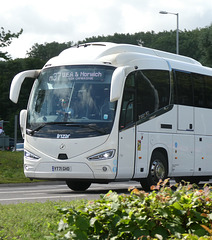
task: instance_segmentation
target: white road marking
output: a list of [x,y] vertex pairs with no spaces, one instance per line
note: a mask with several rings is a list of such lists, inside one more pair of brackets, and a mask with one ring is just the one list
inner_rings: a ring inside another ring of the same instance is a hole
[[[75,196],[64,196],[58,195],[60,196],[45,197],[34,197],[22,198],[18,198],[4,199],[0,199],[0,202],[3,201],[23,200],[31,200],[46,199],[51,199],[60,198],[58,199],[65,198],[76,198],[76,194]],[[84,197],[87,195],[77,195],[77,197]]]
[[58,191],[56,192],[61,191],[68,190],[72,191],[68,188],[63,188],[65,189],[50,189],[36,190],[32,190],[18,191],[20,190],[12,191],[0,191],[0,194],[3,193],[1,194],[5,193],[3,194],[21,193],[30,193],[43,192],[47,192]]

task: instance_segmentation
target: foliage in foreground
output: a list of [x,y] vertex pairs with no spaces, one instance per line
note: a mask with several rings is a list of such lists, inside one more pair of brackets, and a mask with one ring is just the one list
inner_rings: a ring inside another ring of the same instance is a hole
[[57,233],[53,233],[49,239],[91,239],[108,239],[112,240],[119,239],[189,239],[195,240],[198,239],[212,239],[212,198],[211,187],[205,185],[203,189],[198,189],[188,183],[184,185],[166,186],[168,179],[163,182],[159,182],[157,186],[153,186],[153,191],[149,193],[135,189],[131,189],[131,195],[119,195],[115,192],[110,191],[99,199],[77,207],[63,208],[57,209],[62,215]]

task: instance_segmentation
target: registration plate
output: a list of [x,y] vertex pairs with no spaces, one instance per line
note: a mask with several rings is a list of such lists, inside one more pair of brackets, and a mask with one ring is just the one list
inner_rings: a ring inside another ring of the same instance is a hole
[[70,166],[52,166],[52,172],[54,172],[58,171],[56,172],[61,171],[67,171],[68,172],[72,170]]

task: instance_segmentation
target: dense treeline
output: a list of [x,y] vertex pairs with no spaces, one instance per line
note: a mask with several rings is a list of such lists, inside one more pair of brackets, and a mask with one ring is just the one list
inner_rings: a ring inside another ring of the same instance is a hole
[[[166,31],[157,33],[153,32],[141,32],[133,34],[120,34],[116,33],[113,35],[106,36],[102,36],[87,38],[83,41],[78,43],[92,42],[99,41],[104,42],[127,43],[137,45],[142,45],[142,46],[156,49],[173,53],[177,52],[176,51],[176,31]],[[190,31],[185,30],[180,32],[179,37],[179,53],[182,55],[191,57],[199,61],[204,65],[212,67],[212,25],[209,27],[201,29],[197,29]]]
[[[27,58],[3,61],[0,61],[0,87],[1,91],[0,98],[1,105],[0,112],[0,120],[10,121],[4,126],[6,134],[13,136],[14,128],[14,116],[19,114],[20,110],[26,108],[28,98],[33,81],[31,79],[27,79],[23,84],[18,104],[12,103],[9,99],[9,91],[12,78],[19,72],[30,69],[38,69],[42,68],[46,61],[52,57],[56,56],[63,50],[71,46],[75,45],[72,41],[65,43],[59,43],[55,42],[42,44],[40,45],[36,43],[27,53]],[[126,43],[148,47],[174,53],[176,52],[176,31],[167,31],[156,33],[152,31],[150,32],[140,32],[133,34],[121,34],[115,33],[114,35],[91,37],[77,43],[78,44],[88,42],[103,42]],[[185,30],[180,32],[179,37],[179,54],[191,57],[199,61],[206,66],[212,67],[212,24],[208,27],[189,31]]]

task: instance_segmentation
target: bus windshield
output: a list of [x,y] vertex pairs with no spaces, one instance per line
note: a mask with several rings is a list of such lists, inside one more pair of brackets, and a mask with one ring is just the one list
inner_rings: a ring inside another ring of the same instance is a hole
[[28,106],[27,125],[27,134],[39,137],[62,138],[71,138],[90,137],[109,134],[112,128],[115,113],[116,103],[110,102],[110,87],[112,74],[115,68],[110,66],[85,65],[81,66],[67,66],[53,67],[43,70],[35,81]]

